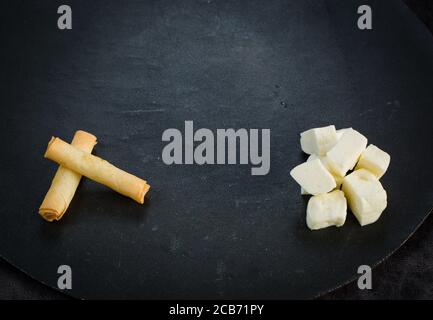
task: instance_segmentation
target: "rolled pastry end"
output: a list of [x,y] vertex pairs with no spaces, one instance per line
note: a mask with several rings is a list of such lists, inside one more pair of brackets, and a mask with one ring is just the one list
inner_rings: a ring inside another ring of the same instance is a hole
[[48,144],[46,151],[44,155],[45,159],[47,157],[48,149],[49,151],[50,147],[54,142],[57,138],[53,136],[52,136]]
[[60,213],[52,209],[48,208],[39,208],[39,213],[44,220],[51,222],[55,220],[59,220],[63,214]]
[[143,186],[138,196],[138,199],[137,199],[140,204],[143,204],[144,202],[144,198],[148,191],[149,191],[150,187],[150,186],[146,181],[143,185]]
[[58,143],[60,139],[56,137],[52,136],[47,146],[47,148],[44,155],[44,158],[50,158],[50,154],[52,149],[54,145]]
[[80,149],[89,153],[91,153],[91,152],[93,148],[97,143],[97,139],[94,135],[82,130],[77,130],[74,136],[74,140],[73,140],[72,144]]

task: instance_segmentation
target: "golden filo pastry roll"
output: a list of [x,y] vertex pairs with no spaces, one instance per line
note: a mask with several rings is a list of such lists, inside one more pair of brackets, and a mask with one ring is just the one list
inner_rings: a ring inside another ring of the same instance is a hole
[[[50,187],[39,209],[39,213],[45,220],[50,221],[61,219],[68,207],[75,193],[81,179],[81,175],[65,167],[60,166],[57,171],[53,179]],[[77,130],[70,144],[86,153],[91,153],[97,142],[97,138],[93,135],[81,130]]]
[[48,145],[46,152],[44,156],[49,159],[86,177],[109,187],[122,195],[129,197],[143,205],[145,195],[148,191],[150,187],[145,181],[116,167],[108,162],[100,158],[85,152],[74,146],[65,142],[58,137],[53,137]]

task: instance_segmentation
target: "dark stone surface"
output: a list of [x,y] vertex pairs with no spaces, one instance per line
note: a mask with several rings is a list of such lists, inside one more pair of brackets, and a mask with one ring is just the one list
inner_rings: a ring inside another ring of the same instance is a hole
[[[362,291],[358,289],[355,283],[350,284],[334,291],[321,297],[323,299],[340,299],[401,298],[433,298],[433,271],[431,267],[433,262],[432,247],[433,249],[433,217],[430,216],[412,238],[393,255],[373,271],[373,290],[369,291]],[[12,267],[2,260],[0,263],[0,299],[63,299],[67,297],[36,282]],[[420,1],[416,3],[418,9],[421,3],[427,1]],[[415,1],[408,1],[410,5],[414,5]],[[431,24],[428,19],[425,21],[427,25]]]
[[430,215],[424,223],[408,241],[396,252],[373,270],[373,286],[372,290],[359,290],[356,281],[322,296],[321,299],[433,299],[433,215]]
[[[322,299],[433,299],[433,293],[433,217],[431,214],[417,232],[394,254],[373,270],[373,290],[359,290],[356,283],[351,283],[319,298]],[[8,264],[0,258],[0,299],[70,299],[66,295],[44,286]]]
[[433,1],[429,0],[404,0],[404,1],[417,15],[420,19],[420,20],[424,22],[429,29],[433,32]]
[[38,299],[50,300],[57,299],[68,299],[67,296],[48,287],[31,278],[22,272],[12,266],[3,259],[0,259],[0,300],[11,299],[33,300]]
[[[359,290],[355,282],[344,286],[320,297],[322,299],[433,299],[433,215],[430,215],[416,233],[394,254],[373,270],[373,290]],[[39,283],[0,259],[0,299],[69,299],[69,297]]]

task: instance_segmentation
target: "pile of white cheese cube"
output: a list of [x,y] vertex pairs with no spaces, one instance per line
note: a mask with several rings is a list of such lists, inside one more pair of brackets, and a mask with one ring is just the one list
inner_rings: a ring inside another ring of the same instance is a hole
[[308,201],[306,222],[308,227],[312,230],[322,229],[331,226],[341,226],[345,223],[348,206],[362,226],[376,222],[387,205],[387,194],[379,180],[385,174],[390,162],[390,155],[372,144],[367,147],[367,138],[357,131],[351,128],[336,130],[334,125],[311,129],[301,133],[300,141],[302,150],[310,155],[307,161],[297,166],[289,173],[301,187],[301,195],[313,195]]

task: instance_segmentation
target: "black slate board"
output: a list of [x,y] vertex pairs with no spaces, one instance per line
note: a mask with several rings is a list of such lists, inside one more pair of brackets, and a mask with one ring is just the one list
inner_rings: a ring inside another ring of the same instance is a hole
[[[3,141],[1,162],[0,197],[0,255],[36,279],[55,288],[57,284],[57,266],[67,264],[73,269],[73,287],[67,294],[83,298],[310,298],[355,278],[359,264],[376,265],[404,242],[431,211],[433,195],[431,160],[433,85],[433,38],[403,4],[396,1],[181,1],[69,1],[73,11],[73,30],[57,30],[57,2],[8,1],[1,4],[1,94],[0,133]],[[288,176],[290,169],[305,159],[299,150],[299,131],[328,124],[359,129],[373,143],[386,149],[392,155],[392,164],[382,182],[388,192],[389,206],[377,224],[361,228],[350,214],[344,227],[311,232],[305,226],[306,200],[299,195],[299,188]],[[100,139],[94,153],[149,181],[153,188],[142,206],[84,178],[66,216],[58,223],[45,223],[37,214],[37,209],[58,166],[42,157],[51,134],[70,140],[76,129],[89,130]],[[182,128],[185,120],[194,120],[195,128],[271,128],[271,172],[264,177],[251,176],[249,165],[211,166],[167,166],[161,161],[162,133],[167,128]],[[356,7],[365,3],[373,6],[373,31],[361,31],[356,28]]]

